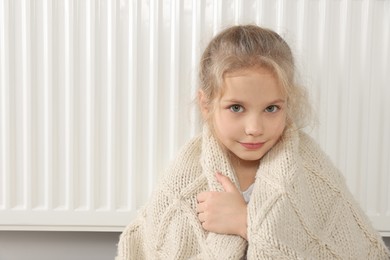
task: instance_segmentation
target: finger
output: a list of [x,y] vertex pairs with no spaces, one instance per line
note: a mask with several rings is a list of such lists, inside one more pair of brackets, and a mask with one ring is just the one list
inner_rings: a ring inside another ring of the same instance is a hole
[[203,203],[198,203],[196,207],[196,211],[198,214],[204,212],[204,210]]
[[198,216],[198,218],[201,223],[205,222],[204,213],[199,213]]
[[234,183],[226,176],[221,174],[222,173],[216,173],[216,176],[217,180],[222,186],[225,192],[238,192],[238,190]]
[[207,196],[208,192],[202,192],[198,194],[197,197],[197,202],[200,203],[205,201],[208,195]]

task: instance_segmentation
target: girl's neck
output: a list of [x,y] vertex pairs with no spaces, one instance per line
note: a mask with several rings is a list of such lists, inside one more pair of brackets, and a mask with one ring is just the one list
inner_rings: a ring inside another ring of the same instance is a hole
[[231,162],[236,175],[238,181],[240,185],[241,191],[245,191],[246,190],[254,183],[256,175],[259,165],[259,160],[257,161],[245,161],[240,159],[233,155],[232,157],[231,155]]

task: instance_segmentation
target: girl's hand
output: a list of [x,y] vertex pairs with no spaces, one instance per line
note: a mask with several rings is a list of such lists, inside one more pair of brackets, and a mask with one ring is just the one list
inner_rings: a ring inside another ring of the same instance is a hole
[[197,195],[198,202],[197,209],[198,217],[204,229],[211,232],[222,234],[238,235],[247,240],[247,205],[242,195],[235,185],[231,181],[229,178],[217,172],[216,177],[218,181],[224,188],[224,192],[203,192]]

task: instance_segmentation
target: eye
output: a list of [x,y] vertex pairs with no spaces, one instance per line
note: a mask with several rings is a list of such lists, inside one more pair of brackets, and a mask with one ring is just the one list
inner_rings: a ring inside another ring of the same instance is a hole
[[273,113],[277,112],[280,108],[279,107],[275,105],[270,105],[272,106],[269,106],[264,110],[269,113]]
[[232,112],[237,113],[243,112],[243,107],[240,105],[233,105],[229,107],[229,108]]

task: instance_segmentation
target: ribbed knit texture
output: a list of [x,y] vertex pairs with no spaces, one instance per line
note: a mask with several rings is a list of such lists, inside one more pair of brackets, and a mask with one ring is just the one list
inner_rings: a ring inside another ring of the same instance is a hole
[[291,129],[286,131],[279,143],[263,157],[260,163],[254,188],[248,207],[248,242],[237,236],[211,233],[204,231],[197,217],[196,210],[196,197],[199,192],[208,190],[221,191],[223,187],[215,180],[215,173],[220,172],[226,175],[238,186],[234,172],[228,160],[209,130],[205,127],[202,135],[194,139],[184,146],[147,204],[140,212],[137,218],[122,232],[118,247],[117,260],[142,259],[318,259],[390,259],[390,255],[380,236],[374,229],[349,192],[342,177],[327,157],[313,140],[301,131]]

